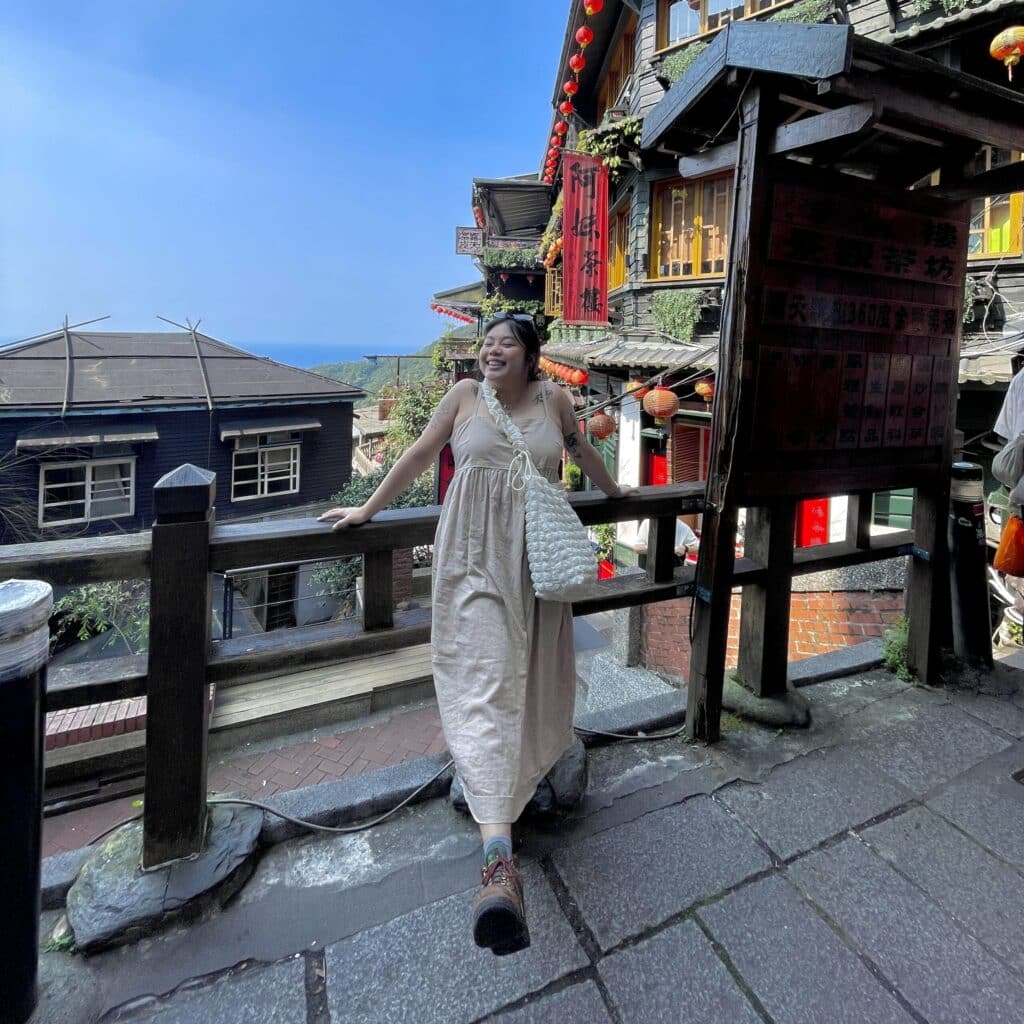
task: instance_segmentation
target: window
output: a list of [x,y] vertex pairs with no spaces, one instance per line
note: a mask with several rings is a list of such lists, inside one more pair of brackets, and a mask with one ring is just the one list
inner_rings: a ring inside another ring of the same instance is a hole
[[[1022,193],[993,196],[972,201],[968,254],[971,258],[1021,252]],[[976,158],[974,173],[980,173],[1021,159],[1021,154],[985,146]]]
[[558,317],[562,315],[563,309],[563,271],[561,266],[548,268],[545,280],[545,314],[552,317]]
[[659,0],[657,34],[657,45],[660,50],[684,40],[719,29],[731,21],[751,16],[778,6],[792,2],[792,0]]
[[674,423],[672,434],[672,483],[702,482],[708,479],[710,452],[710,428],[679,423]]
[[652,215],[653,227],[652,250],[656,255],[651,271],[651,278],[683,278],[724,275],[726,267],[729,211],[732,187],[732,175],[727,175],[693,182],[673,181],[655,184]]
[[623,209],[609,216],[608,251],[608,290],[611,291],[625,284],[627,279],[628,232],[629,222],[629,205],[627,201]]
[[281,432],[238,438],[233,456],[231,501],[239,501],[295,493],[299,490],[300,437],[298,433]]
[[599,89],[597,107],[597,123],[600,123],[606,111],[617,103],[624,86],[634,71],[637,17],[634,13],[630,18],[623,34],[608,64],[608,69]]
[[130,516],[134,514],[134,458],[114,459],[40,465],[39,527],[46,527]]

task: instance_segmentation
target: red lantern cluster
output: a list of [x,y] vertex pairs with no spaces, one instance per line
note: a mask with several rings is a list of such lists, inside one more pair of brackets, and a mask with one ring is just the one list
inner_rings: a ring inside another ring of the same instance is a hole
[[577,385],[583,385],[589,382],[589,374],[584,370],[559,363],[542,356],[539,361],[540,368],[552,376],[560,379],[567,383]]
[[482,208],[479,204],[474,204],[472,209],[475,221],[478,228],[484,228],[486,224],[486,220],[484,212]]
[[434,303],[430,305],[431,310],[441,315],[469,324],[476,323],[475,318],[459,311]]

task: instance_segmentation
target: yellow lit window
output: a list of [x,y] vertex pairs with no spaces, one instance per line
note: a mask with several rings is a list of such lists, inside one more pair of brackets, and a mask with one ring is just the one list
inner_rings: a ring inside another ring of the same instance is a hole
[[654,188],[652,219],[652,260],[650,278],[682,278],[724,275],[728,248],[728,222],[733,176],[727,175],[693,182],[673,181],[657,184]]
[[609,216],[608,253],[608,290],[611,291],[625,284],[627,279],[627,267],[629,212],[628,202],[622,210]]
[[717,30],[731,21],[751,16],[778,6],[792,2],[792,0],[658,0],[657,43],[659,50],[686,39]]
[[637,16],[633,13],[630,17],[619,43],[607,65],[607,71],[598,91],[597,124],[601,121],[606,111],[616,103],[624,85],[634,71],[635,57]]
[[[972,201],[971,218],[968,251],[970,257],[983,257],[1021,252],[1022,206],[1022,193],[996,195]],[[1021,159],[1021,154],[985,146],[975,160],[974,173],[980,173]]]

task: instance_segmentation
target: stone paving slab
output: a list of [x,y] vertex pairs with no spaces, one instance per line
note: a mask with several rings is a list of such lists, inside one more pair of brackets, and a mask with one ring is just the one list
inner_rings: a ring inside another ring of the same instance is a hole
[[787,872],[803,893],[821,907],[837,925],[930,1024],[1019,1024],[1024,1003],[1024,984],[942,910],[857,839],[849,839],[826,851],[814,853],[792,865]]
[[718,902],[697,912],[776,1024],[865,1024],[912,1024],[912,1017],[784,878],[773,876],[746,886]]
[[568,988],[552,995],[544,996],[519,1009],[496,1015],[487,1021],[495,1024],[612,1024],[612,1019],[609,1015],[596,984],[588,981]]
[[144,1001],[121,1011],[113,1011],[104,1018],[104,1022],[156,1022],[164,1024],[252,1024],[261,1020],[278,1024],[306,1024],[305,963],[300,955],[283,962],[266,967],[257,966],[233,972],[207,984],[185,987],[165,999]]
[[474,946],[470,931],[470,908],[475,889],[459,893],[327,947],[326,952],[328,1002],[333,1021],[349,1024],[395,1024],[398,1020],[419,1024],[468,1024],[589,964],[545,877],[536,865],[526,864],[523,872],[532,945],[527,951],[501,958]]
[[985,723],[1017,738],[1024,738],[1024,706],[1017,706],[1013,701],[988,694],[968,691],[959,691],[951,694],[951,702],[960,709]]
[[624,1024],[665,1024],[684,1021],[688,1024],[761,1024],[761,1019],[693,920],[685,921],[606,958],[599,964],[599,972]]
[[602,949],[606,951],[631,935],[636,935],[686,909],[696,901],[715,894],[772,865],[771,860],[749,832],[711,798],[700,796],[567,846],[553,854],[554,864]]
[[1004,752],[988,760],[928,797],[926,804],[965,831],[998,856],[1010,862],[1020,869],[1024,869],[1024,785],[1014,780],[1013,774],[1024,770],[1024,742],[1018,742]]
[[802,689],[802,693],[812,706],[812,716],[825,714],[831,719],[841,718],[856,713],[874,702],[892,697],[908,689],[908,685],[886,670],[850,675],[815,683]]
[[720,791],[716,796],[762,838],[782,860],[816,846],[826,839],[860,823],[865,822],[911,799],[911,792],[878,770],[855,749],[844,748],[818,751],[779,766],[763,782],[756,785],[737,783]]
[[1024,977],[1024,877],[935,814],[923,807],[914,807],[905,813],[864,831],[861,838],[876,852],[893,865],[991,950],[1002,957]]
[[860,745],[865,757],[888,775],[921,795],[1007,747],[1011,741],[998,735],[976,719],[948,704],[936,704],[934,696],[909,692],[887,702],[887,708],[893,717],[890,724],[863,737]]

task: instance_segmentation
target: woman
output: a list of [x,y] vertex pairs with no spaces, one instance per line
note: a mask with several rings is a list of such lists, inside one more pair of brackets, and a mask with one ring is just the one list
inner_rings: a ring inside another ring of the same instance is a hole
[[[336,520],[335,529],[359,525],[384,508],[430,466],[450,438],[457,467],[438,523],[434,547],[432,644],[433,672],[443,729],[484,844],[483,884],[473,903],[474,941],[501,956],[529,946],[521,878],[512,854],[511,830],[538,784],[573,741],[573,716],[576,680],[571,605],[536,600],[526,560],[524,494],[510,487],[507,474],[514,451],[483,402],[481,383],[465,379],[454,385],[439,405],[423,434],[401,457],[363,507],[330,509],[320,520]],[[554,482],[564,450],[610,498],[624,495],[594,448],[581,436],[567,392],[537,378],[540,343],[531,315],[499,313],[486,327],[478,358],[480,374],[493,388],[508,415],[521,428],[538,471]]]

